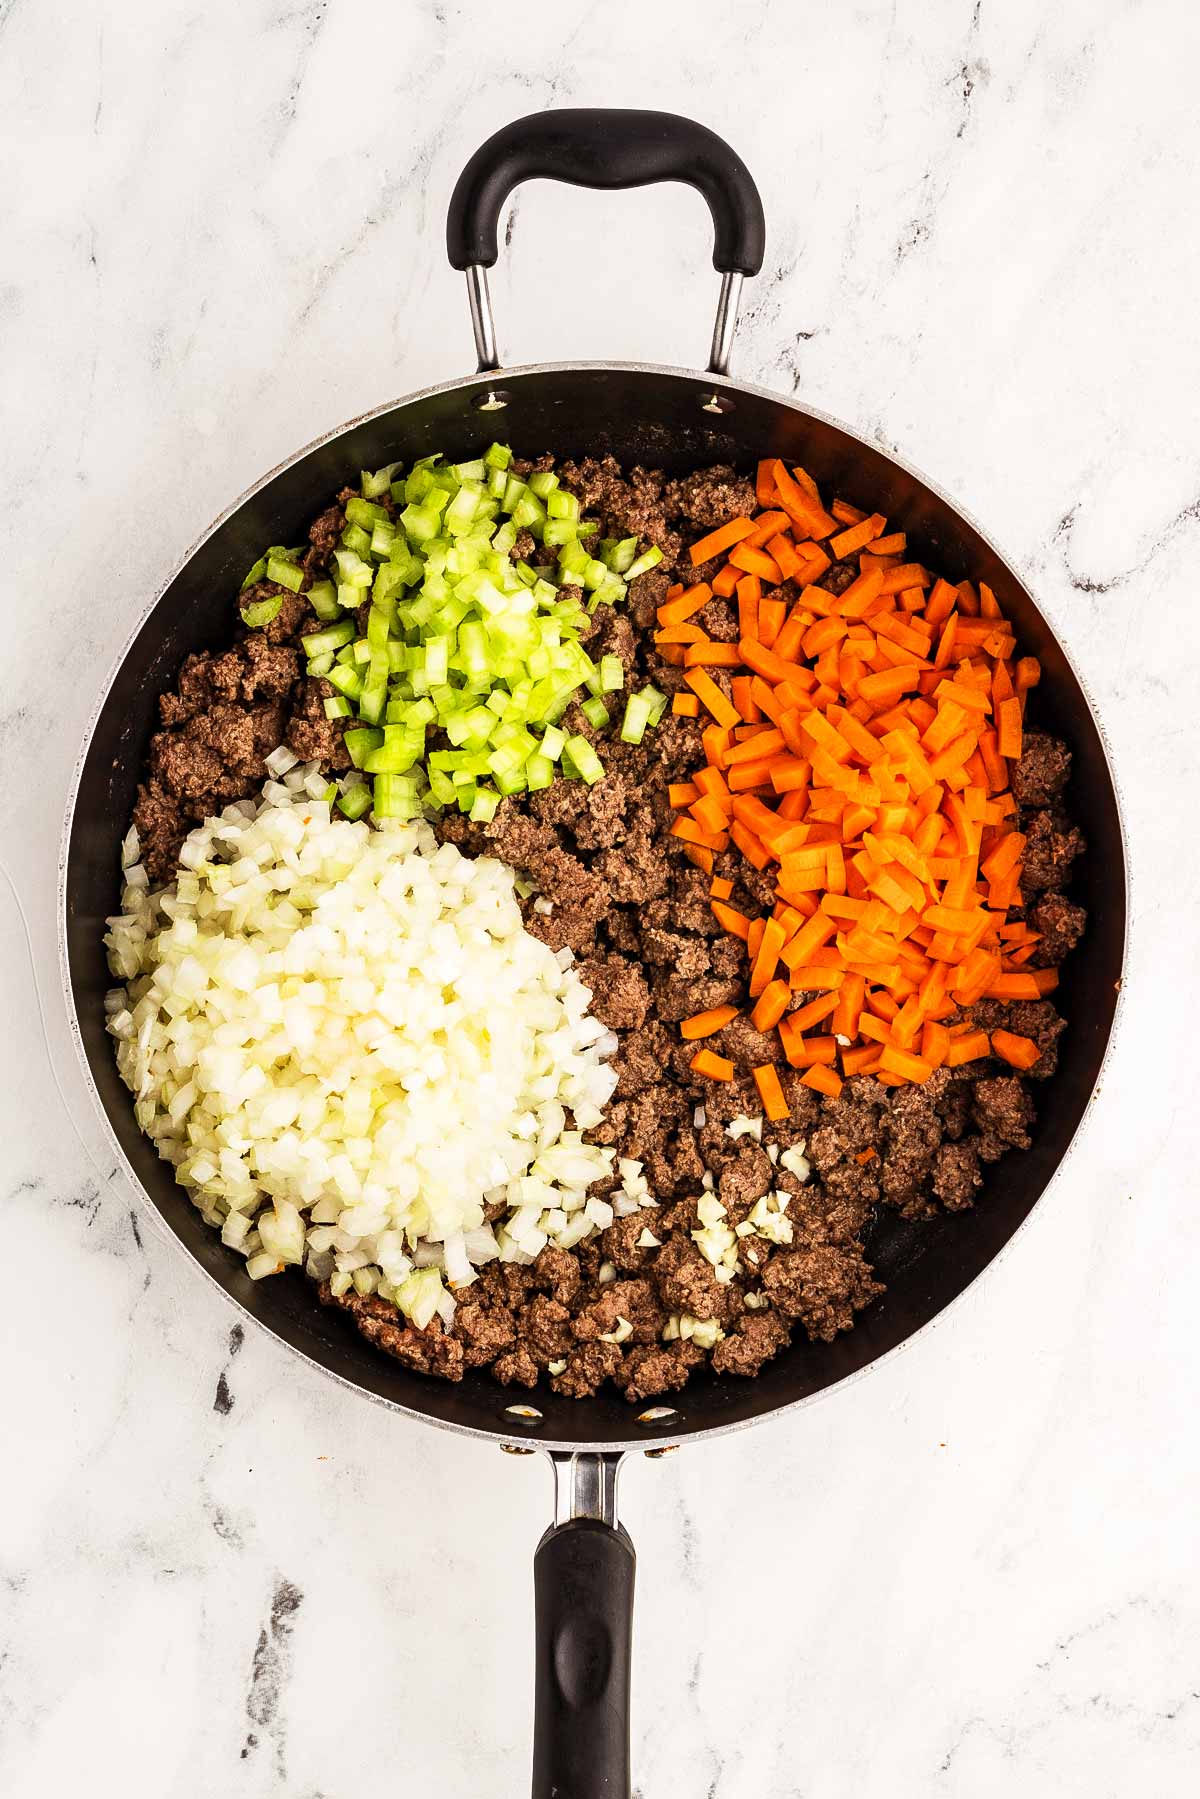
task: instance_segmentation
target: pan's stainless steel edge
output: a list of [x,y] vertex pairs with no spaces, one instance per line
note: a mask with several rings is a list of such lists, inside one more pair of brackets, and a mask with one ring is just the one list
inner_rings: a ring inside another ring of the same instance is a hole
[[[221,513],[175,565],[128,634],[97,697],[70,781],[59,854],[57,908],[59,970],[68,1025],[86,1088],[116,1163],[125,1173],[153,1227],[182,1254],[188,1254],[142,1188],[111,1127],[88,1065],[71,990],[67,945],[67,867],[70,837],[85,761],[100,714],[120,668],[145,623],[178,574],[216,531],[270,481],[314,452],[365,423],[435,395],[497,386],[494,375],[476,373],[415,392],[370,410],[318,437],[265,473]],[[987,1273],[999,1265],[1026,1229],[1073,1153],[1103,1084],[1123,1017],[1124,992],[1118,994],[1114,1018],[1095,1087],[1065,1154],[1030,1212],[990,1261],[941,1311],[884,1354],[821,1391],[777,1407],[768,1415],[773,1421],[841,1392],[886,1361],[891,1361],[938,1326]],[[600,371],[694,380],[698,390],[727,389],[731,395],[750,394],[832,427],[878,454],[878,447],[839,419],[766,388],[685,367],[600,360],[519,365],[502,369],[504,378]],[[192,1264],[242,1320],[260,1328],[321,1376],[391,1412],[462,1435],[507,1446],[533,1447],[518,1430],[504,1440],[487,1431],[432,1416],[363,1389],[326,1367],[257,1320],[203,1268]],[[602,1454],[670,1445],[669,1435],[647,1444],[645,1437],[569,1441],[538,1435],[538,1450]],[[1019,575],[970,513],[913,464],[889,451],[887,459],[918,481],[969,524],[1022,586]],[[1092,697],[1061,638],[1059,644],[1092,714],[1113,786],[1123,842],[1128,849],[1124,805],[1108,738]],[[688,1444],[719,1437],[763,1421],[753,1417],[690,1432]],[[1131,879],[1128,853],[1125,860],[1125,919],[1121,965],[1126,965],[1129,951]]]

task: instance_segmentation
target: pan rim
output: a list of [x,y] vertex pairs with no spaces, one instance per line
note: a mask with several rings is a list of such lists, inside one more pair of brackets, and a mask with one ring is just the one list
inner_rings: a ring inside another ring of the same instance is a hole
[[[523,364],[434,384],[370,409],[321,434],[264,473],[225,508],[175,563],[122,642],[94,701],[69,781],[59,847],[56,908],[59,974],[69,1031],[87,1092],[110,1149],[136,1196],[140,1209],[238,1315],[326,1379],[392,1413],[455,1434],[511,1447],[582,1454],[627,1452],[679,1442],[702,1442],[796,1413],[845,1390],[934,1330],[1007,1256],[1063,1173],[1095,1111],[1123,1020],[1131,925],[1131,869],[1123,798],[1101,713],[1067,646],[1009,560],[971,514],[910,461],[874,443],[836,417],[765,387],[681,366],[601,360]],[[67,888],[71,840],[80,786],[96,729],[113,687],[137,639],[171,586],[208,540],[274,478],[356,428],[434,396],[477,388],[486,390],[520,378],[585,372],[642,375],[686,380],[705,392],[724,390],[760,398],[830,427],[904,471],[966,523],[1003,565],[1043,618],[1084,698],[1097,737],[1113,795],[1122,852],[1123,921],[1120,972],[1113,1015],[1094,1085],[1060,1160],[1026,1214],[1004,1243],[947,1303],[913,1331],[857,1369],[813,1393],[778,1404],[758,1415],[673,1434],[668,1424],[631,1436],[580,1440],[506,1432],[501,1422],[491,1429],[439,1417],[373,1391],[330,1368],[250,1312],[181,1242],[138,1178],[124,1152],[101,1099],[87,1055],[71,983],[67,931]]]

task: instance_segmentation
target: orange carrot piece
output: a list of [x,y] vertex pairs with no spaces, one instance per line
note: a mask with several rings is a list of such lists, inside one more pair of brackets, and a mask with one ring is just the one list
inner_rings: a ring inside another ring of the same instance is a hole
[[699,715],[700,705],[698,697],[693,693],[680,693],[675,694],[672,703],[672,711],[674,715],[694,718]]
[[740,762],[755,760],[781,753],[785,748],[785,742],[781,732],[775,728],[767,728],[752,737],[735,744],[728,753],[727,766],[731,768]]
[[759,509],[773,506],[777,499],[774,477],[775,458],[761,460],[757,465],[756,478],[756,497]]
[[757,514],[753,522],[754,530],[743,539],[749,548],[760,548],[765,546],[769,538],[790,528],[790,521],[786,513],[776,509],[769,508]]
[[818,498],[789,474],[781,461],[777,460],[772,464],[772,473],[778,502],[788,514],[801,536],[819,541],[833,534],[837,521],[826,513]]
[[690,668],[685,673],[684,680],[718,724],[729,730],[740,721],[736,710],[724,693],[701,668]]
[[963,1036],[951,1039],[947,1050],[944,1065],[952,1068],[960,1066],[988,1055],[990,1047],[988,1035],[985,1031],[978,1030],[970,1032]]
[[687,817],[680,817],[675,820],[671,827],[671,834],[690,844],[695,844],[718,853],[727,848],[729,839],[726,831],[714,832],[706,831],[692,819]]
[[743,514],[734,519],[712,531],[692,545],[689,554],[693,566],[697,566],[737,544],[755,530],[754,522]]
[[712,913],[727,932],[747,940],[751,921],[745,914],[715,898],[710,901]]
[[786,605],[784,601],[769,597],[765,597],[760,600],[758,612],[758,638],[766,649],[772,648],[783,624],[786,614]]
[[688,860],[701,869],[705,873],[711,875],[713,866],[713,851],[693,843],[684,843],[684,853]]
[[776,979],[769,982],[758,998],[750,1016],[755,1029],[764,1034],[774,1028],[785,1013],[790,999],[790,990],[787,981]]
[[1000,1029],[991,1032],[991,1043],[994,1053],[1012,1066],[1022,1071],[1030,1069],[1040,1060],[1041,1052],[1035,1042],[1027,1037]]
[[729,560],[736,567],[746,572],[755,574],[772,585],[778,585],[782,579],[782,573],[774,559],[763,551],[750,548],[744,543],[739,543],[731,552]]
[[733,882],[725,877],[714,877],[710,887],[710,898],[721,900],[728,899],[733,890]]
[[1020,701],[1015,698],[1002,701],[998,709],[998,753],[1010,760],[1019,760],[1022,752],[1022,717]]
[[876,512],[830,539],[830,548],[836,560],[841,560],[868,545],[885,528],[887,520]]
[[679,1025],[681,1036],[688,1041],[700,1039],[717,1033],[737,1015],[738,1007],[731,1005],[723,1005],[700,1012],[685,1019]]
[[717,1055],[712,1051],[705,1049],[698,1052],[691,1060],[690,1068],[696,1074],[719,1081],[726,1082],[733,1080],[734,1068],[732,1061]]
[[741,658],[736,644],[706,640],[688,644],[685,648],[684,667],[714,667],[737,668],[741,666]]
[[840,1002],[840,993],[842,989],[825,992],[795,1011],[788,1014],[788,1022],[792,1029],[799,1032],[805,1030],[811,1025],[821,1022],[835,1012]]
[[843,1081],[831,1068],[819,1064],[811,1067],[800,1077],[801,1083],[826,1096],[835,1099],[841,1095]]
[[[731,683],[733,703],[742,718],[751,723],[761,722],[762,711],[754,696],[753,689],[754,676],[734,676]],[[740,651],[738,657],[740,665]]]
[[890,1073],[902,1076],[905,1080],[919,1084],[929,1079],[933,1071],[932,1065],[919,1056],[893,1045],[889,1045],[884,1048],[880,1063],[881,1068]]
[[755,1067],[752,1071],[766,1117],[773,1121],[778,1121],[789,1116],[789,1108],[783,1093],[775,1067],[769,1064]]
[[1058,984],[1057,969],[1049,969],[1016,973],[1002,973],[993,979],[982,997],[998,999],[1037,999],[1054,990]]
[[681,808],[691,805],[700,795],[700,788],[693,782],[669,783],[668,788],[669,804],[674,808]]
[[762,938],[751,969],[749,988],[750,998],[756,998],[762,994],[771,980],[785,940],[785,931],[776,919],[767,919]]

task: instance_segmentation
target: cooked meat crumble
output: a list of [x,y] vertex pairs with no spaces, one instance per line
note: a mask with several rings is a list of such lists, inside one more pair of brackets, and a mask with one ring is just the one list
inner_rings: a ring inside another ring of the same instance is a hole
[[[618,1036],[616,1093],[593,1139],[640,1163],[655,1204],[630,1214],[570,1252],[550,1245],[532,1264],[488,1262],[460,1296],[452,1325],[414,1329],[388,1300],[351,1291],[336,1300],[368,1340],[412,1369],[452,1381],[485,1367],[502,1383],[587,1398],[609,1380],[634,1404],[677,1389],[708,1363],[716,1376],[753,1376],[797,1335],[830,1341],[880,1292],[865,1246],[880,1206],[916,1220],[972,1206],[990,1162],[1028,1146],[1035,1112],[1029,1081],[993,1059],[935,1072],[922,1086],[885,1087],[869,1076],[847,1079],[837,1100],[822,1097],[780,1066],[790,1118],[735,1137],[726,1126],[763,1112],[750,1069],[776,1059],[775,1045],[740,1016],[709,1042],[735,1065],[734,1081],[716,1084],[693,1075],[679,1020],[744,995],[744,951],[711,914],[708,877],[690,863],[670,829],[669,783],[686,780],[703,761],[698,723],[671,713],[636,747],[600,731],[572,706],[564,726],[598,744],[607,775],[594,786],[560,780],[541,792],[503,800],[490,824],[449,813],[437,828],[467,853],[495,855],[529,876],[543,905],[524,902],[526,927],[553,947],[573,950],[598,1017]],[[262,784],[266,755],[280,742],[339,771],[349,765],[338,722],[323,716],[328,684],[302,675],[298,638],[319,626],[302,593],[290,595],[266,630],[246,633],[237,614],[233,648],[189,657],[162,706],[134,816],[150,878],[168,880],[191,825]],[[752,483],[725,466],[674,479],[607,459],[561,464],[558,475],[608,537],[634,536],[663,550],[664,563],[632,583],[627,608],[599,607],[590,624],[589,654],[618,656],[627,675],[677,693],[682,672],[660,661],[651,642],[656,610],[675,576],[696,578],[683,546],[756,502]],[[1026,844],[1023,884],[1029,923],[1042,934],[1032,964],[1054,966],[1077,944],[1087,917],[1064,892],[1085,842],[1064,809],[1071,753],[1057,738],[1030,731],[1012,781]],[[1031,1078],[1053,1075],[1064,1021],[1049,1001],[979,1002],[962,1016],[989,1031],[1000,1027],[1032,1039],[1042,1052]],[[740,1270],[724,1280],[694,1241],[706,1184],[724,1207],[724,1225],[738,1235]],[[734,882],[731,904],[754,913],[772,904],[774,882],[731,852],[718,858],[715,871]],[[304,587],[324,573],[343,524],[348,490],[312,524]],[[738,638],[735,608],[714,597],[697,621],[718,642]],[[834,563],[819,583],[836,593],[853,577],[851,565]],[[769,1194],[779,1194],[769,1230],[748,1221]],[[802,1145],[812,1173],[801,1180],[781,1157]],[[283,591],[261,582],[253,598]],[[619,1188],[616,1172],[596,1195]]]

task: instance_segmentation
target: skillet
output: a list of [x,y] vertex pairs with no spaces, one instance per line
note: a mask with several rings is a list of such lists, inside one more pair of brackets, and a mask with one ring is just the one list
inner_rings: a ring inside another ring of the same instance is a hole
[[[630,1796],[628,1725],[634,1550],[616,1515],[617,1473],[623,1456],[720,1434],[802,1406],[861,1372],[923,1328],[971,1284],[1019,1230],[1065,1157],[1099,1081],[1117,1009],[1125,946],[1126,884],[1122,823],[1103,739],[1070,660],[1023,585],[978,528],[931,483],[827,416],[728,376],[741,282],[761,269],[765,231],[760,198],[744,162],[711,130],[672,114],[615,110],[556,110],[519,120],[494,135],[467,163],[449,206],[448,259],[466,275],[479,372],[380,407],[302,450],[263,478],[212,526],[161,591],[122,653],[83,744],[69,800],[60,871],[59,918],[66,1005],[85,1074],[120,1158],[153,1214],[206,1278],[248,1316],[334,1380],[405,1418],[424,1420],[524,1454],[539,1446],[555,1461],[557,1514],[535,1555],[536,1675],[533,1799]],[[425,1379],[375,1352],[340,1313],[321,1308],[299,1272],[255,1284],[185,1198],[137,1125],[105,1031],[103,997],[110,983],[101,938],[118,886],[119,857],[160,695],[190,652],[226,646],[230,597],[266,542],[295,542],[350,472],[448,449],[469,459],[499,435],[519,454],[603,455],[678,472],[720,461],[746,466],[773,454],[804,465],[823,486],[903,521],[913,553],[948,576],[987,581],[1043,672],[1029,716],[1066,739],[1075,755],[1071,806],[1090,846],[1073,889],[1091,918],[1085,939],[1064,968],[1059,1002],[1069,1020],[1055,1077],[1043,1088],[1032,1148],[995,1164],[971,1216],[912,1225],[891,1214],[875,1227],[868,1252],[887,1289],[836,1342],[794,1346],[752,1381],[713,1377],[688,1387],[675,1403],[634,1412],[611,1392],[581,1402],[540,1391],[524,1405],[478,1370],[454,1386]],[[720,294],[708,370],[603,362],[500,367],[487,285],[503,203],[517,183],[534,177],[608,189],[679,180],[700,189],[712,214]]]

